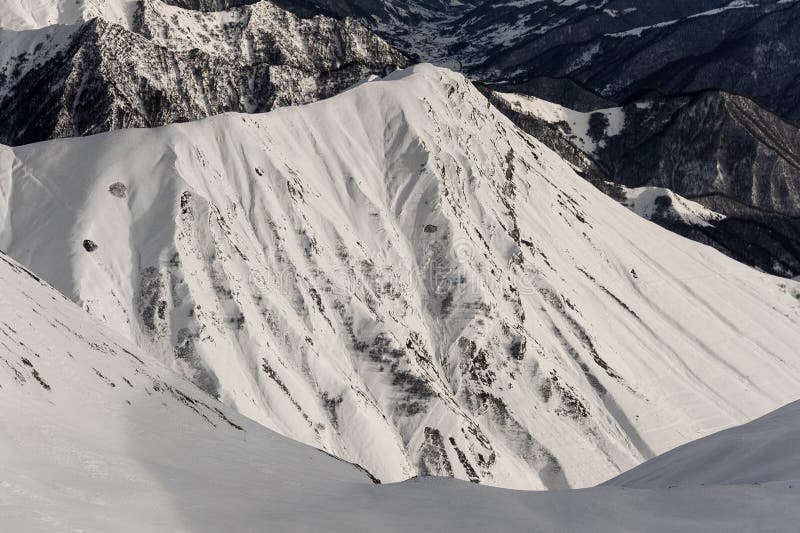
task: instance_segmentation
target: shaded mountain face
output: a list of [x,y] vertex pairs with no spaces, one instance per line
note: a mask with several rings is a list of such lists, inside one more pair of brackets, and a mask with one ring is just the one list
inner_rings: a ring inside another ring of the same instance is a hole
[[260,115],[229,114],[193,123],[55,141],[0,151],[0,246],[119,332],[150,350],[214,396],[268,427],[362,465],[383,481],[396,481],[420,474],[447,476],[510,487],[553,488],[590,485],[716,428],[748,420],[793,398],[798,387],[800,294],[797,284],[766,276],[643,220],[587,184],[562,158],[516,128],[459,74],[421,65],[363,85],[322,102]]
[[666,97],[653,93],[621,108],[626,120],[620,135],[607,136],[600,132],[602,146],[597,150],[596,158],[620,184],[633,187],[646,186],[665,187],[690,198],[720,196],[758,210],[796,216],[800,215],[800,130],[796,125],[782,120],[747,98],[716,91],[681,97]]
[[15,145],[59,137],[87,135],[120,128],[149,127],[188,121],[229,111],[258,112],[328,97],[371,75],[381,74],[409,64],[408,59],[350,18],[342,21],[326,18],[301,19],[265,1],[219,13],[205,13],[172,7],[158,0],[142,0],[131,6],[131,20],[117,24],[98,17],[84,23],[2,34],[2,53],[8,60],[0,76],[0,113],[5,119],[0,127],[0,143]]
[[[137,532],[217,532],[223,529],[258,531],[267,524],[279,531],[379,532],[396,533],[409,530],[454,532],[475,531],[490,523],[497,532],[518,532],[534,522],[546,530],[577,529],[588,521],[612,531],[621,521],[641,531],[671,531],[676,515],[685,515],[681,522],[693,531],[710,532],[735,528],[788,530],[799,520],[795,491],[784,481],[797,474],[797,405],[789,406],[749,425],[696,442],[611,483],[622,486],[550,493],[509,491],[443,479],[419,480],[381,487],[374,484],[364,471],[267,430],[236,413],[169,371],[148,353],[108,329],[0,251],[0,290],[4,299],[0,311],[0,389],[2,393],[0,456],[3,468],[1,529],[5,531],[38,531],[67,530]],[[642,491],[630,490],[631,486],[647,487]]]

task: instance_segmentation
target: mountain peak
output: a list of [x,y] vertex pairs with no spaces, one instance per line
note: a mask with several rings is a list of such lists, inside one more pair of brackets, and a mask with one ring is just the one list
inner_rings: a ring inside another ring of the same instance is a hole
[[[795,285],[770,278],[646,222],[586,183],[565,160],[516,128],[461,75],[429,65],[419,65],[313,104],[260,115],[227,114],[200,121],[146,130],[131,130],[2,150],[11,163],[0,179],[6,209],[0,245],[93,313],[155,353],[174,354],[173,366],[228,404],[269,427],[366,467],[381,480],[397,481],[422,472],[508,486],[552,488],[592,484],[683,442],[761,414],[793,396],[800,303]],[[125,199],[108,192],[115,182],[126,185]],[[89,254],[82,244],[87,238],[97,246]],[[37,205],[41,211],[21,210],[19,205]]]

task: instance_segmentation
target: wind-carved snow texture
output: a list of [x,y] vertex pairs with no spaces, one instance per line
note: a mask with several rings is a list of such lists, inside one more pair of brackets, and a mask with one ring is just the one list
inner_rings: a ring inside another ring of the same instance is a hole
[[[592,485],[686,441],[752,418],[793,399],[798,389],[800,288],[796,282],[771,278],[644,221],[582,180],[568,163],[517,128],[460,75],[424,65],[358,87],[324,102],[257,115],[226,115],[194,123],[63,140],[0,151],[0,246],[113,328],[156,354],[222,401],[264,425],[362,466],[383,481],[398,481],[418,474],[450,476],[508,487],[556,488]],[[87,238],[98,246],[89,254],[81,245]]]
[[797,521],[797,403],[747,425],[689,444],[600,487],[583,491],[533,492],[508,491],[451,480],[429,479],[378,487],[365,471],[278,435],[233,412],[162,366],[150,355],[90,317],[32,273],[0,252],[0,288],[5,302],[0,308],[0,391],[2,395],[0,457],[2,464],[0,530],[13,531],[217,532],[222,530],[259,531],[268,523],[271,530],[343,532],[476,531],[518,532],[535,523],[540,531],[578,530],[590,520],[596,530],[618,530],[621,523],[635,531],[674,531],[675,515],[691,531],[792,531]]
[[171,6],[159,0],[140,0],[123,4],[130,16],[115,18],[113,9],[84,12],[82,16],[99,16],[84,22],[77,14],[71,24],[22,31],[0,30],[0,113],[4,118],[0,131],[0,143],[15,145],[58,137],[81,136],[120,128],[149,127],[188,121],[230,111],[259,112],[282,106],[300,104],[332,96],[370,75],[386,73],[410,64],[409,59],[352,19],[337,20],[324,17],[302,19],[266,1],[221,12],[200,12]]

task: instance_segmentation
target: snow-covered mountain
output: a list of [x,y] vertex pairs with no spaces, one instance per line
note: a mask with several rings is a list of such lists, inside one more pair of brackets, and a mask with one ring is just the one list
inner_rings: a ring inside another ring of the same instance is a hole
[[49,142],[0,150],[0,247],[92,313],[242,413],[282,433],[364,466],[384,482],[421,474],[445,475],[505,486],[555,488],[595,484],[675,446],[760,415],[797,397],[800,335],[800,285],[766,276],[643,220],[581,179],[572,165],[518,129],[459,74],[425,65],[359,86],[324,102],[257,115],[228,114],[193,123]]
[[76,3],[44,2],[40,11],[27,4],[16,17],[14,8],[0,15],[0,111],[0,142],[15,145],[62,137],[86,135],[126,127],[150,127],[196,119],[228,111],[257,112],[329,97],[372,75],[382,74],[410,64],[409,59],[352,19],[339,20],[323,17],[302,19],[266,1],[218,12],[202,12],[176,7],[159,0],[87,0]]
[[[204,506],[225,512],[203,522],[210,531],[222,524],[235,512],[239,483],[253,494],[282,478],[281,490],[290,490],[289,480],[295,479],[297,490],[311,490],[329,483],[338,486],[371,482],[363,471],[264,429],[221,404],[163,366],[155,358],[89,316],[31,272],[0,252],[0,289],[4,299],[0,311],[0,392],[4,401],[0,413],[0,464],[3,473],[0,482],[0,530],[17,532],[82,530],[95,531],[141,531],[141,524],[148,521],[158,530],[173,531],[166,523],[193,530],[171,500],[190,502],[195,494],[205,491]],[[216,494],[216,505],[211,505],[209,488]]]
[[[680,196],[701,196],[704,204],[727,215],[723,223],[703,231],[667,220],[662,224],[680,234],[714,246],[742,262],[771,273],[791,278],[800,274],[800,252],[797,186],[800,172],[795,154],[800,150],[796,134],[800,113],[795,75],[798,69],[800,5],[793,0],[682,0],[666,2],[659,0],[564,1],[558,0],[452,2],[414,11],[420,15],[411,23],[402,17],[384,17],[384,4],[403,5],[407,2],[363,2],[358,9],[337,8],[335,14],[354,16],[404,50],[428,60],[455,68],[505,91],[525,93],[586,112],[622,106],[633,125],[597,156],[607,179],[633,187],[648,185],[667,188]],[[565,158],[571,158],[571,147],[566,146]]]
[[535,531],[674,531],[676,525],[692,531],[791,531],[800,518],[797,503],[797,403],[743,427],[688,445],[601,487],[589,490],[536,493],[507,491],[450,480],[416,480],[392,486],[375,486],[361,470],[273,433],[239,415],[171,373],[150,355],[108,329],[0,252],[0,288],[6,305],[0,306],[0,388],[4,404],[0,412],[1,530],[19,532],[57,531],[118,532],[319,531],[482,531],[515,532],[535,526]]

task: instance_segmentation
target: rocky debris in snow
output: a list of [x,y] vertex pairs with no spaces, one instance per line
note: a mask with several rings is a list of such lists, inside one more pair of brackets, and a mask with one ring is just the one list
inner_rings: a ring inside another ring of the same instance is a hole
[[122,199],[126,198],[127,194],[127,186],[120,182],[116,182],[109,186],[109,193],[114,196]]

